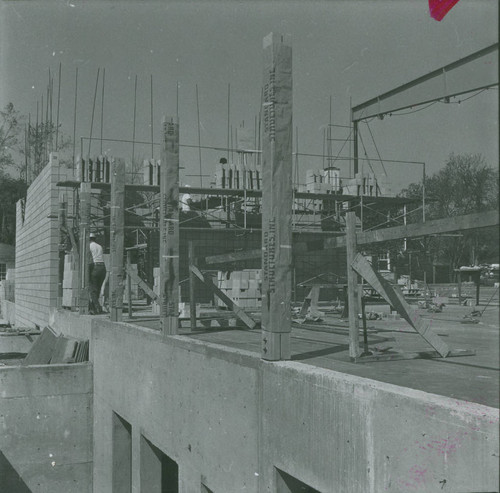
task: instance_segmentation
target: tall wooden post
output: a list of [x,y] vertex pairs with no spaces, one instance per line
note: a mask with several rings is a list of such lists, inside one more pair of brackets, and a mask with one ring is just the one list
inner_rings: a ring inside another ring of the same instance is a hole
[[132,268],[131,263],[131,251],[127,249],[126,255],[127,277],[127,289],[128,311],[128,316],[130,320],[133,316],[132,297],[132,285],[130,273]]
[[89,310],[89,258],[90,252],[89,247],[90,221],[91,199],[91,184],[88,182],[82,182],[80,185],[80,223],[79,240],[80,244],[79,267],[79,314],[88,314]]
[[59,252],[58,275],[58,298],[57,307],[62,308],[63,290],[64,273],[65,257],[65,246],[66,232],[65,232],[67,225],[66,226],[67,205],[64,192],[60,196],[58,215],[59,239]]
[[179,283],[179,124],[176,117],[164,117],[162,124],[163,135],[162,148],[162,170],[160,176],[160,323],[164,335],[177,335],[178,325]]
[[197,318],[196,309],[195,286],[196,278],[191,268],[192,265],[196,265],[195,254],[194,242],[190,240],[188,245],[189,263],[189,291],[190,313],[190,330],[192,331],[196,329],[196,324]]
[[351,358],[356,358],[360,356],[359,339],[359,332],[358,309],[359,305],[358,292],[357,274],[353,269],[351,265],[357,253],[356,230],[356,217],[354,212],[348,212],[346,215],[346,236],[347,258],[348,299],[349,315],[349,354]]
[[358,121],[353,121],[353,160],[354,164],[353,171],[353,177],[355,178],[359,170],[358,144]]
[[292,267],[292,132],[292,51],[289,37],[270,33],[263,41],[264,55],[263,124],[262,161],[262,264],[263,268],[262,295],[262,358],[268,360],[279,360],[290,359]]
[[124,218],[125,196],[125,164],[123,159],[114,159],[111,164],[112,165],[111,176],[111,202],[110,235],[110,319],[113,321],[122,321],[123,317],[124,270],[123,268],[124,252]]

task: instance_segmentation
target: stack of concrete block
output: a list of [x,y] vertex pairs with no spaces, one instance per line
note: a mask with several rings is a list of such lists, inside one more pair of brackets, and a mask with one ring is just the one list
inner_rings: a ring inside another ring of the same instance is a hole
[[325,175],[324,170],[320,170],[308,169],[306,172],[306,191],[310,193],[329,193],[333,192],[334,187],[333,180],[333,174],[332,177],[332,183],[328,182],[329,175]]
[[[247,269],[240,271],[232,271],[228,280],[226,274],[220,271],[218,272],[217,285],[227,296],[239,306],[243,308],[257,308],[261,306],[262,299],[261,286],[261,269]],[[226,306],[221,300],[218,300],[218,306]]]
[[[160,296],[160,268],[158,267],[153,269],[153,289],[154,293]],[[159,315],[160,313],[160,308],[159,304],[155,301],[153,300],[151,305],[153,314],[155,315]]]
[[216,188],[225,188],[246,189],[255,190],[260,189],[261,180],[260,168],[253,163],[240,162],[235,164],[227,163],[219,163],[216,165],[215,180],[215,184]]
[[[15,284],[16,316],[16,322],[19,326],[30,327],[47,325],[49,321],[49,309],[57,307],[58,299],[59,241],[60,237],[57,218],[60,196],[60,189],[55,185],[60,181],[64,181],[73,177],[73,170],[59,166],[58,155],[52,152],[49,162],[29,187],[26,200],[17,202],[16,223],[16,280]],[[72,200],[68,200],[68,215],[72,214]]]
[[79,155],[75,163],[75,177],[78,181],[85,182],[99,182],[110,183],[111,163],[113,159],[106,156],[95,156],[92,158],[82,159]]
[[160,184],[161,160],[149,159],[151,160],[143,160],[143,183],[146,185],[152,185],[159,186]]
[[64,307],[71,308],[72,305],[73,289],[74,263],[73,255],[70,253],[65,255],[64,263],[63,286],[62,306]]
[[[136,300],[139,299],[139,286],[137,282],[132,277],[131,282],[131,298]],[[124,298],[124,302],[128,302],[128,279],[125,280]],[[134,273],[138,276],[138,268],[137,264],[131,264],[131,268]]]

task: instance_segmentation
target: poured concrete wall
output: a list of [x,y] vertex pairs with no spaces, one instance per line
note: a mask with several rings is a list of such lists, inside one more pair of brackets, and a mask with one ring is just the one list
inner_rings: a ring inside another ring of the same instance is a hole
[[49,307],[57,307],[58,287],[58,250],[59,236],[57,216],[60,190],[55,184],[59,181],[63,181],[72,175],[72,170],[59,167],[57,155],[53,153],[49,162],[28,189],[24,212],[20,201],[17,205],[16,228],[16,278],[15,282],[16,322],[18,326],[30,327],[47,325],[49,318]]
[[0,491],[16,493],[78,493],[91,492],[92,448],[92,367],[87,364],[0,367]]
[[444,484],[449,492],[498,491],[498,410],[293,362],[267,363],[253,353],[223,347],[178,336],[163,340],[159,334],[132,326],[95,320],[93,328],[95,405],[94,410],[94,491],[110,491],[112,482],[112,420],[115,412],[130,425],[132,440],[132,491],[140,492],[141,436],[179,464],[180,491],[184,493],[199,491],[203,482],[212,492],[276,492],[277,468],[322,492],[372,493],[409,491],[438,492]]

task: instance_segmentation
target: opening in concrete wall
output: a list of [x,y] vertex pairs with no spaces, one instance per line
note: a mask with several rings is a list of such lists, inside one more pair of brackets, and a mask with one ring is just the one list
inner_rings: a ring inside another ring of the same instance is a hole
[[21,477],[18,471],[14,467],[9,460],[1,450],[0,453],[0,491],[5,492],[27,493],[31,493],[31,491]]
[[212,490],[202,483],[201,486],[201,493],[215,493]]
[[113,412],[112,423],[112,452],[113,456],[112,461],[112,473],[113,493],[130,493],[132,489],[132,442],[131,425],[127,421],[117,414]]
[[150,493],[179,493],[178,470],[178,464],[172,459],[147,439],[141,435],[140,454],[140,476],[141,490]]
[[276,493],[322,493],[299,480],[275,467],[276,475],[276,487],[277,485]]

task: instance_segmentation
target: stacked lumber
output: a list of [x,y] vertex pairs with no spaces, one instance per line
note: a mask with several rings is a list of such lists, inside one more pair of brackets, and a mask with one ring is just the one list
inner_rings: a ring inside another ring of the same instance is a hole
[[67,337],[61,334],[57,335],[50,327],[45,327],[40,336],[33,344],[22,364],[23,366],[34,365],[77,363],[88,361],[89,355],[89,341],[76,339]]

